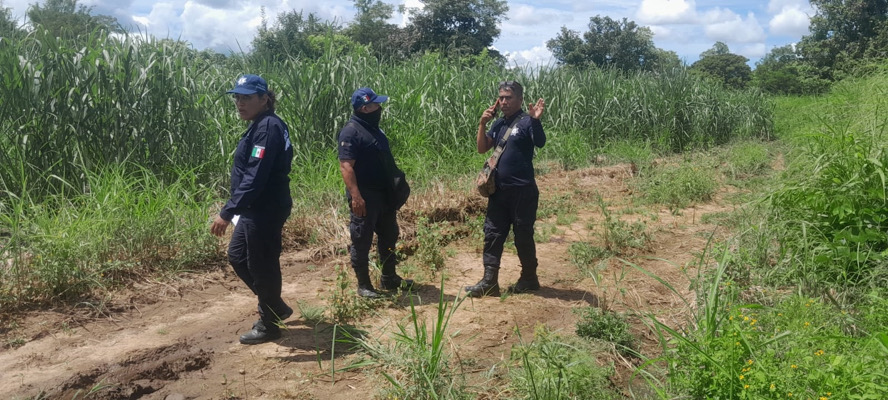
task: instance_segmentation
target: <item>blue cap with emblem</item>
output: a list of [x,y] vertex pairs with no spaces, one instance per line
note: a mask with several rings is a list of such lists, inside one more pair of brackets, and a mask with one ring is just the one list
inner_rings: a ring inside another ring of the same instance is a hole
[[382,103],[388,100],[388,96],[382,95],[377,95],[373,90],[368,87],[358,88],[352,95],[351,100],[352,105],[355,110],[367,104],[374,103]]
[[246,74],[241,76],[236,80],[234,88],[226,92],[229,94],[239,94],[250,95],[258,93],[266,93],[268,90],[267,82],[261,77],[257,75]]

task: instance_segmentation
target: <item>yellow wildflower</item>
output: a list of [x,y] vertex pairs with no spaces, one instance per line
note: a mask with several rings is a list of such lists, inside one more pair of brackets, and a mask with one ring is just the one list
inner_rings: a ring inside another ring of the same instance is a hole
[[792,369],[796,369],[798,368],[797,365],[793,364],[791,366]]

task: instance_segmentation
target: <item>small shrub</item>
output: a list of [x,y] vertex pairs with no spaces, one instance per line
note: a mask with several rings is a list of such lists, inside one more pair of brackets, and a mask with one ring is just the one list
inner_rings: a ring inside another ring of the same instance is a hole
[[434,271],[440,270],[444,267],[445,261],[444,255],[441,251],[441,247],[445,240],[444,236],[441,231],[439,224],[435,223],[430,223],[426,217],[422,217],[418,219],[416,226],[416,235],[418,243],[418,247],[414,256],[416,262]]
[[575,242],[569,246],[568,251],[571,261],[581,269],[585,269],[593,265],[597,261],[601,260],[610,256],[611,254],[607,249],[589,244],[585,242]]
[[309,304],[301,300],[296,303],[296,305],[302,319],[307,322],[316,325],[324,321],[325,317],[324,315],[326,311],[324,306],[313,305]]
[[598,308],[589,307],[578,310],[581,317],[577,324],[576,332],[578,336],[585,338],[602,340],[614,344],[621,353],[628,354],[633,354],[635,339],[630,331],[628,322],[626,322],[625,317],[612,311],[605,311]]
[[332,321],[337,324],[346,324],[363,316],[370,310],[374,308],[373,305],[380,300],[375,300],[362,298],[357,295],[352,283],[350,276],[349,268],[341,265],[336,265],[336,283],[330,299],[330,311]]
[[650,238],[646,230],[646,224],[641,221],[636,221],[631,223],[621,220],[613,215],[608,209],[607,205],[601,197],[599,197],[599,206],[604,216],[604,240],[607,250],[616,254],[624,254],[629,248],[639,249],[643,249],[647,244]]
[[533,341],[529,343],[522,343],[513,347],[511,353],[511,361],[519,365],[510,370],[511,384],[519,399],[611,399],[620,398],[610,388],[608,377],[613,373],[613,368],[600,366],[594,356],[598,351],[586,343],[559,336],[549,331],[546,327],[541,325],[535,329]]

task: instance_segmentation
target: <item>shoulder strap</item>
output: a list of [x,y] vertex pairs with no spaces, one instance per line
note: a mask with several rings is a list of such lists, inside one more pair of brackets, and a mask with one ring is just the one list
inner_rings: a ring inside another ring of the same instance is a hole
[[520,120],[523,118],[521,117],[516,117],[512,124],[509,126],[503,135],[503,137],[495,149],[493,154],[490,158],[488,162],[491,168],[495,168],[497,165],[500,157],[504,150],[507,141],[510,136],[512,131]]

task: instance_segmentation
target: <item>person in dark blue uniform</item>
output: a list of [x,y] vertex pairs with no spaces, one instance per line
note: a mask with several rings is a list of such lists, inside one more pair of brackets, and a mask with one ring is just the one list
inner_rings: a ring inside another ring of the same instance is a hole
[[242,75],[236,82],[235,87],[227,92],[232,95],[240,118],[251,122],[237,145],[231,172],[231,196],[211,225],[211,234],[222,236],[231,222],[235,224],[228,251],[229,261],[237,274],[258,298],[259,319],[248,333],[240,336],[240,342],[244,344],[259,344],[281,337],[280,323],[292,315],[293,310],[281,299],[282,280],[280,262],[282,243],[282,228],[291,211],[292,203],[289,186],[289,177],[293,155],[287,124],[275,114],[276,97],[263,78],[255,75]]
[[[482,154],[497,146],[506,134],[510,135],[495,170],[496,191],[489,197],[484,228],[483,277],[477,284],[465,287],[466,294],[470,297],[500,294],[498,276],[503,248],[510,229],[514,232],[514,240],[521,266],[521,275],[517,282],[509,287],[509,292],[520,293],[538,290],[540,286],[537,274],[538,264],[534,239],[534,227],[538,205],[539,194],[534,175],[533,159],[535,148],[543,148],[547,139],[540,120],[546,103],[541,98],[535,103],[529,103],[525,113],[521,108],[523,101],[523,88],[517,81],[500,82],[498,89],[499,94],[495,103],[484,111],[481,117],[476,139],[477,151]],[[498,109],[502,109],[503,117],[495,121],[488,132],[487,125],[496,115]]]
[[380,104],[388,100],[388,96],[378,95],[371,89],[366,87],[356,90],[352,95],[351,102],[354,113],[338,135],[338,154],[340,169],[346,188],[346,195],[350,208],[350,221],[349,228],[351,239],[350,254],[351,264],[358,281],[357,294],[362,297],[375,298],[380,296],[372,284],[369,274],[369,257],[374,231],[377,236],[377,251],[382,270],[380,285],[384,290],[411,289],[413,284],[412,280],[402,278],[396,273],[397,257],[394,251],[399,235],[399,228],[396,217],[399,205],[392,199],[392,168],[396,168],[388,139],[379,125],[383,109]]

